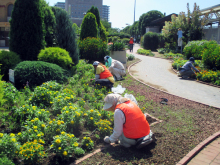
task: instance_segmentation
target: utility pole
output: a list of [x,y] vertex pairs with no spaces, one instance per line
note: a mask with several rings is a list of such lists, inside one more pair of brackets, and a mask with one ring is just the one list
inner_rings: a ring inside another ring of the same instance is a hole
[[134,7],[134,23],[135,21],[135,12],[136,4],[136,0],[135,0]]

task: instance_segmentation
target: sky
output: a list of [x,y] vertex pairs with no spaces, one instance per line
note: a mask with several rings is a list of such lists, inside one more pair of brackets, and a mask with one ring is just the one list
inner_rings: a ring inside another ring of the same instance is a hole
[[[140,16],[145,13],[152,10],[157,10],[168,15],[174,13],[178,14],[181,12],[186,12],[187,14],[187,3],[189,3],[190,9],[192,11],[193,11],[193,7],[195,2],[200,8],[200,10],[213,6],[218,5],[220,5],[220,1],[218,0],[136,0],[135,19],[135,21],[138,21]],[[103,5],[107,5],[110,6],[110,18],[109,22],[111,22],[112,26],[112,28],[117,28],[122,29],[128,25],[125,24],[132,25],[134,22],[134,8],[135,0],[103,0]],[[45,0],[50,3],[48,4],[53,7],[56,2],[65,2],[65,0]]]

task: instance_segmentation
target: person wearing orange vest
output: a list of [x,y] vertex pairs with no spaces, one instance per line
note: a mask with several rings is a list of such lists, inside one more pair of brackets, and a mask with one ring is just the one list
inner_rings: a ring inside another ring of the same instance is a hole
[[109,70],[107,69],[105,65],[97,61],[96,60],[93,64],[93,68],[94,67],[96,71],[95,80],[95,84],[100,84],[102,86],[111,87],[109,88],[113,87],[113,85],[115,81],[113,76]]
[[108,94],[105,98],[104,100],[105,104],[103,109],[109,111],[113,111],[114,113],[114,128],[113,133],[110,137],[108,136],[105,137],[104,140],[106,143],[110,143],[117,142],[118,139],[120,144],[121,145],[127,148],[132,146],[135,145],[137,149],[139,149],[149,144],[155,140],[154,136],[150,128],[148,121],[146,120],[146,116],[142,113],[141,109],[133,102],[129,99],[125,98],[118,94]]
[[132,37],[131,36],[129,43],[130,49],[130,53],[132,49],[132,53],[133,51],[133,46],[134,42]]

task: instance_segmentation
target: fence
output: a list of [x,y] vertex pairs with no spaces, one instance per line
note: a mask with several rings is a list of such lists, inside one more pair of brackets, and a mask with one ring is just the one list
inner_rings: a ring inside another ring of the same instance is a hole
[[204,35],[203,39],[208,40],[215,40],[219,43],[217,44],[220,44],[220,26],[214,26],[212,27],[207,27],[203,29]]

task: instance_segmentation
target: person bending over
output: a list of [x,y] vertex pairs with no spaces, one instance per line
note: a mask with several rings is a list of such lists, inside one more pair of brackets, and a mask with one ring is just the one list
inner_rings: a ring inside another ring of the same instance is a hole
[[155,140],[153,133],[150,129],[150,127],[145,115],[144,115],[139,107],[133,102],[129,99],[125,98],[118,94],[108,94],[105,98],[104,100],[105,104],[103,109],[109,111],[113,111],[114,113],[114,128],[113,133],[110,137],[108,136],[105,137],[104,140],[107,143],[111,143],[115,142],[119,140],[119,144],[127,148],[132,146],[136,146],[137,150],[149,144]]
[[93,68],[94,67],[96,72],[95,79],[95,84],[100,84],[101,86],[105,86],[109,88],[113,87],[113,85],[115,81],[113,76],[109,70],[107,69],[105,65],[97,61],[96,60],[93,64]]
[[126,72],[124,66],[120,61],[113,59],[109,56],[105,56],[104,58],[105,62],[105,65],[110,68],[108,68],[109,70],[112,74],[112,75],[116,77],[116,81],[117,80],[119,81],[123,79],[122,77],[126,75]]
[[179,73],[180,77],[184,78],[185,79],[186,79],[191,76],[196,74],[195,73],[193,70],[197,71],[195,72],[201,72],[193,66],[193,63],[195,63],[195,61],[193,57],[190,57],[189,60],[190,61],[188,61],[179,69]]

